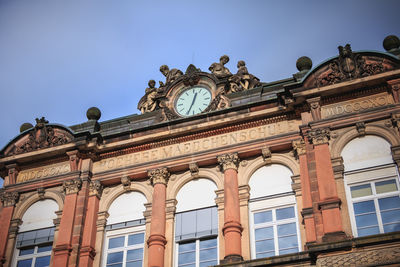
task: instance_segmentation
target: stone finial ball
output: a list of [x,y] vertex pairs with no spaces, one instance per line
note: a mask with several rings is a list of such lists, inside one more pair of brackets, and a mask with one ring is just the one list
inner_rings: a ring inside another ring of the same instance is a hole
[[390,51],[390,50],[399,48],[400,46],[400,41],[398,37],[394,35],[390,35],[386,37],[383,42],[383,46],[386,51]]
[[308,70],[310,70],[312,67],[312,61],[309,57],[303,56],[296,61],[296,66],[299,71]]
[[92,107],[88,109],[86,115],[89,121],[90,120],[99,120],[101,116],[101,110],[96,107]]
[[20,133],[21,133],[33,127],[34,126],[30,123],[23,123],[20,127]]

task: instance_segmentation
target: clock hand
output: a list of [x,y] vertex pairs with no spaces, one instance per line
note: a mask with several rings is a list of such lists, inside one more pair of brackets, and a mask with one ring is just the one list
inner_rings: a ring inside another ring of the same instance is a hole
[[193,99],[191,104],[190,107],[186,113],[186,115],[188,115],[195,101],[197,96],[197,92],[196,92]]

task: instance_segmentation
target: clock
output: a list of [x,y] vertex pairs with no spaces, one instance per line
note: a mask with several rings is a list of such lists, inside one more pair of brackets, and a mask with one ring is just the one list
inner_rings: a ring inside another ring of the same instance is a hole
[[211,102],[212,95],[209,89],[202,87],[197,86],[186,89],[179,94],[175,102],[175,109],[178,114],[185,117],[198,114],[204,111],[208,107]]

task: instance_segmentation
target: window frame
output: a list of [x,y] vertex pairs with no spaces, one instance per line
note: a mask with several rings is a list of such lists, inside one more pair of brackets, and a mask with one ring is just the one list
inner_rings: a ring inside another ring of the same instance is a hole
[[[356,203],[372,200],[374,202],[375,212],[377,219],[379,231],[379,234],[383,234],[384,232],[380,208],[378,203],[379,199],[395,196],[400,196],[400,179],[399,172],[397,166],[393,163],[389,163],[391,164],[386,164],[344,172],[345,191],[346,193],[347,203],[351,225],[352,232],[355,237],[359,237],[356,221],[356,217],[354,212],[354,208],[353,204]],[[393,180],[394,179],[396,181],[397,191],[388,192],[377,194],[375,184],[378,182]],[[365,185],[370,183],[371,187],[372,194],[368,196],[356,197],[354,201],[351,195],[351,187],[362,185]],[[358,179],[352,179],[348,176],[366,173],[376,171],[385,170],[383,169],[387,169],[388,173],[381,176],[373,177],[374,176],[369,177],[367,176],[364,180]],[[393,168],[394,172],[390,173],[389,172]]]
[[[23,260],[32,259],[31,267],[34,267],[36,263],[36,259],[41,257],[50,256],[50,266],[52,262],[52,256],[53,242],[47,242],[49,243],[38,244],[30,246],[22,247],[19,248],[15,247],[15,256],[13,260],[12,266],[17,266],[18,262],[19,261]],[[34,252],[30,254],[24,255],[18,255],[20,254],[20,250],[24,248],[31,248],[33,247],[34,248]],[[44,245],[51,246],[51,249],[48,251],[40,252],[36,252],[38,251],[38,247]]]
[[[103,254],[101,266],[107,267],[107,261],[109,253],[113,253],[123,251],[123,259],[122,266],[126,266],[126,262],[127,252],[129,250],[143,248],[142,263],[142,267],[145,259],[145,254],[146,232],[146,228],[145,224],[143,225],[135,226],[110,230],[106,230],[105,236],[103,244],[104,249],[103,250]],[[128,236],[134,234],[138,234],[143,232],[144,236],[143,244],[139,244],[128,246]],[[124,246],[122,247],[108,249],[109,240],[112,238],[120,237],[125,236],[124,242]]]
[[[295,222],[296,226],[296,231],[298,246],[298,252],[302,252],[301,245],[301,237],[299,219],[296,198],[294,192],[285,192],[287,193],[282,193],[268,196],[251,199],[249,201],[249,213],[250,243],[251,259],[257,259],[256,245],[255,234],[255,230],[259,228],[263,228],[271,226],[273,227],[274,235],[274,245],[275,255],[270,257],[285,255],[287,254],[279,254],[279,241],[277,231],[277,226],[280,225]],[[254,222],[254,214],[259,212],[270,211],[271,209],[273,218],[272,222],[261,223],[262,226],[256,226]],[[287,208],[288,207],[294,207],[295,218],[279,220],[279,224],[276,219],[276,209]]]

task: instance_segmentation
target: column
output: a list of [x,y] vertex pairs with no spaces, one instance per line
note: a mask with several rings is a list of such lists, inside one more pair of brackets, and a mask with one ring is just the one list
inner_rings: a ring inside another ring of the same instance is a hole
[[167,168],[159,168],[148,171],[148,175],[153,186],[154,187],[152,199],[152,213],[150,231],[150,235],[147,241],[148,247],[148,267],[160,267],[164,266],[164,256],[165,246],[167,242],[165,237],[166,217],[166,188],[168,180],[170,175]]
[[0,199],[2,203],[3,208],[1,209],[0,220],[0,267],[2,267],[6,260],[10,262],[11,259],[6,259],[5,254],[6,256],[6,250],[8,238],[9,231],[12,218],[15,205],[19,198],[19,194],[16,192],[7,192],[3,189],[0,193]]
[[337,193],[336,183],[335,183],[329,147],[329,141],[330,135],[328,129],[317,129],[308,131],[308,140],[314,145],[315,159],[315,165],[318,184],[319,198],[320,199],[318,205],[322,215],[324,235],[322,240],[327,242],[340,240],[346,237],[342,227],[342,221],[340,211],[340,200]]
[[82,244],[80,251],[80,256],[79,265],[81,266],[92,267],[93,265],[94,256],[96,255],[95,246],[97,230],[97,224],[99,205],[99,201],[102,193],[103,187],[99,181],[92,181],[89,185],[89,197],[87,206],[85,222],[83,231]]
[[316,237],[315,220],[313,210],[311,194],[310,183],[310,178],[309,180],[307,161],[305,141],[302,138],[301,140],[295,141],[292,144],[295,154],[299,160],[300,170],[300,180],[302,195],[302,205],[303,207],[301,211],[301,215],[302,215],[305,228],[306,236],[306,244],[316,243]]
[[223,155],[217,157],[219,163],[224,173],[224,220],[223,233],[225,241],[225,255],[223,263],[242,261],[241,242],[241,234],[243,229],[240,222],[240,207],[237,168],[238,168],[239,158],[237,153],[232,153]]
[[78,193],[82,185],[82,180],[80,178],[64,181],[63,186],[64,191],[65,195],[64,204],[62,215],[60,223],[56,245],[53,249],[54,254],[53,265],[59,267],[64,267],[68,266],[71,253],[72,249],[72,238],[75,215],[76,205],[77,201]]

